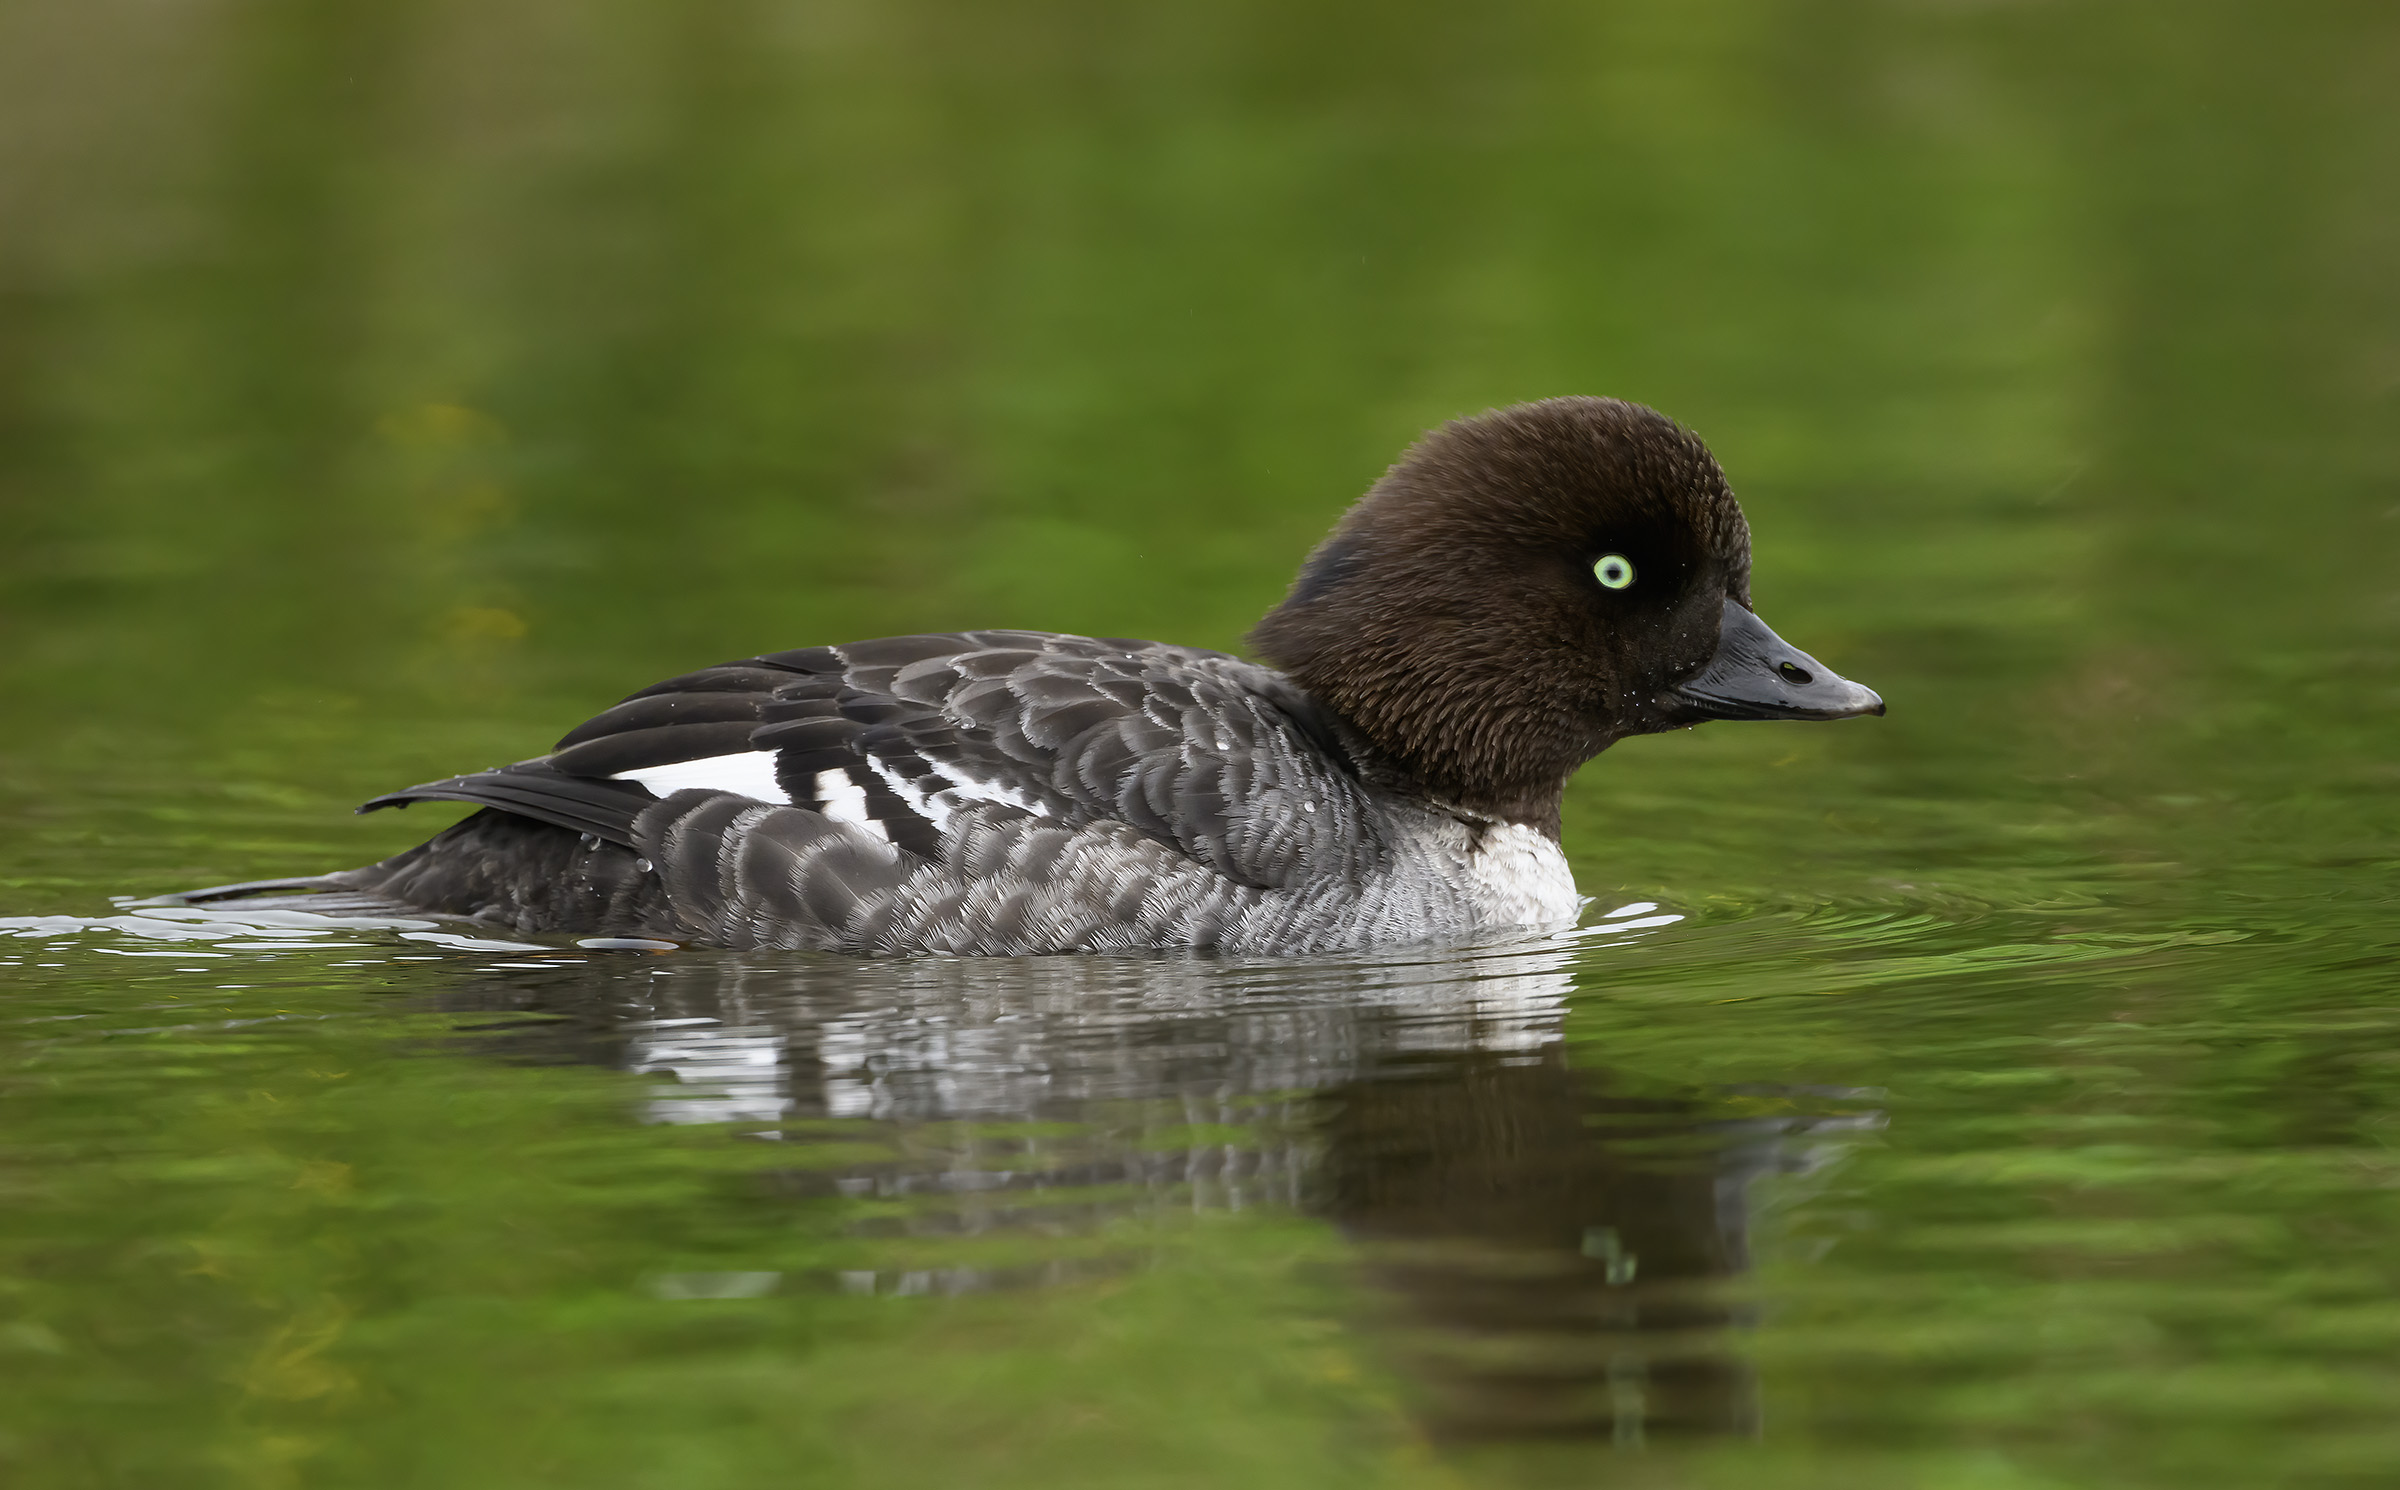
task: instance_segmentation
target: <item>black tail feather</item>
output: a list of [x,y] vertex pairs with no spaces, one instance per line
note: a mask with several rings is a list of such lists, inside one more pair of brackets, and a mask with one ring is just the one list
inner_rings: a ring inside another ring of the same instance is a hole
[[536,760],[417,786],[373,798],[356,809],[360,813],[427,800],[452,800],[492,808],[631,848],[634,817],[658,799],[637,783],[568,775]]
[[355,888],[340,874],[253,880],[148,897],[136,903],[158,905],[188,905],[258,896],[323,892],[348,892]]

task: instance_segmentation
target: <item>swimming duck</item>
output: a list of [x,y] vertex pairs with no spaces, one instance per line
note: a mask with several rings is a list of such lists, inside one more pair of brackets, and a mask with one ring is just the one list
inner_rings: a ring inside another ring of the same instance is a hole
[[907,636],[757,655],[657,683],[578,726],[541,757],[377,796],[361,812],[438,799],[482,808],[412,850],[355,871],[194,892],[187,901],[266,891],[342,890],[536,933],[867,953],[1025,954],[1161,947],[1291,955],[1572,925],[1582,906],[1559,842],[1561,797],[1570,774],[1618,739],[1720,719],[1832,719],[1885,712],[1882,699],[1784,642],[1751,610],[1749,528],[1719,466],[1699,438],[1656,411],[1616,399],[1564,396],[1444,424],[1420,440],[1348,511],[1249,639],[1262,663],[1180,645],[1007,630]]

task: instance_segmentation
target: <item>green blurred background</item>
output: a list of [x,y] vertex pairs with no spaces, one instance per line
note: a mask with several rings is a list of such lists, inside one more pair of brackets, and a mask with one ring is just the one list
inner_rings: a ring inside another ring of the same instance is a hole
[[[537,752],[575,720],[656,677],[769,648],[962,625],[1047,628],[1235,647],[1333,517],[1429,424],[1524,397],[1605,392],[1661,407],[1711,441],[1753,521],[1760,610],[1787,637],[1887,695],[1891,717],[1828,729],[1732,727],[1626,743],[1577,780],[1566,833],[1584,891],[1693,911],[1691,937],[1579,981],[1575,1058],[1665,1084],[1807,1078],[1893,1088],[1892,1144],[1843,1193],[1884,1228],[1772,1282],[1765,1459],[1563,1461],[1560,1484],[2388,1485],[2400,1459],[2394,888],[2400,838],[2400,12],[2386,0],[1750,0],[1504,5],[693,0],[9,0],[0,36],[0,913],[96,912],[107,896],[364,862],[423,836],[432,815],[346,816],[374,792]],[[1067,1292],[918,1318],[772,1300],[754,1338],[610,1312],[653,1254],[818,1256],[700,1151],[626,1124],[618,1085],[389,1052],[389,1030],[327,1024],[322,1045],[18,1046],[16,1296],[58,1311],[7,1368],[27,1411],[0,1446],[32,1483],[743,1485],[837,1473],[876,1484],[1376,1483],[1463,1483],[1328,1339],[1336,1239],[1298,1218],[1168,1238],[1130,1303]],[[144,1021],[104,969],[61,972],[41,1016]],[[369,1008],[366,974],[275,986],[293,1009]],[[300,1116],[251,1100],[356,1069],[376,1076]],[[363,1188],[320,1214],[310,1165],[339,1163]],[[543,1157],[491,1172],[493,1134]]]
[[[2377,650],[2394,628],[2394,388],[2400,385],[2400,24],[2380,3],[1969,3],[1969,0],[1500,7],[739,3],[16,5],[0,33],[0,493],[5,493],[6,746],[24,774],[171,775],[193,802],[306,794],[292,827],[315,857],[354,860],[411,836],[408,824],[308,841],[304,818],[410,780],[539,749],[563,721],[673,670],[766,648],[963,624],[1131,633],[1227,647],[1278,596],[1299,555],[1415,433],[1442,418],[1555,392],[1608,392],[1657,405],[1718,450],[1758,533],[1759,599],[1770,620],[1892,696],[1895,714],[1839,753],[1904,777],[1977,751],[1975,781],[2070,763],[2086,779],[2133,751],[2211,751],[2171,730],[2180,704],[2240,697],[2257,667],[2326,649]],[[142,864],[160,875],[267,870],[197,846]],[[1708,748],[1777,759],[1820,742],[1760,738]],[[2339,676],[2306,724],[2349,712]]]

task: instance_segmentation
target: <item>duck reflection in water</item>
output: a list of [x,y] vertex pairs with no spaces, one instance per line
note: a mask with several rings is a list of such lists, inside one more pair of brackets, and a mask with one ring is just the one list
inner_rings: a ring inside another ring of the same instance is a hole
[[[1138,1209],[1289,1206],[1325,1217],[1353,1241],[1381,1306],[1375,1331],[1416,1384],[1427,1430],[1450,1439],[1752,1434],[1762,1413],[1736,1334],[1748,1315],[1723,1284],[1746,1270],[1759,1180],[1808,1174],[1839,1154],[1839,1133],[1879,1121],[1841,1091],[1727,1094],[1644,1086],[1567,1058],[1560,1019],[1585,953],[1543,940],[1418,961],[1250,962],[1185,958],[953,959],[887,962],[710,954],[498,975],[458,991],[458,1006],[567,1016],[479,1031],[515,1058],[595,1060],[674,1078],[648,1106],[653,1120],[785,1124],[852,1118],[882,1125],[900,1157],[787,1175],[791,1191],[914,1199],[905,1216],[873,1223],[911,1236],[1081,1230]],[[1085,1253],[1042,1267],[845,1273],[841,1287],[926,1294],[1069,1281],[1106,1268]],[[1817,1116],[1743,1114],[1810,1106]]]
[[1396,1317],[1394,1334],[1424,1390],[1428,1427],[1452,1437],[1601,1436],[1636,1444],[1654,1435],[1753,1434],[1761,1421],[1753,1373],[1726,1332],[1750,1319],[1721,1283],[1747,1270],[1754,1183],[1766,1176],[1809,1172],[1832,1155],[1822,1134],[1875,1121],[1871,1114],[1759,1119],[1724,1116],[1725,1102],[1627,1092],[1608,1072],[1571,1066],[1554,1043],[1533,1056],[1465,1051],[1420,1054],[1327,1090],[1322,1151],[1313,1191],[1318,1210],[1345,1227]]

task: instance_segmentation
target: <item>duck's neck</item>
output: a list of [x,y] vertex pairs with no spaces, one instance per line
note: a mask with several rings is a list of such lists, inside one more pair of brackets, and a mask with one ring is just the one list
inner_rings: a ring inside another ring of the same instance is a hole
[[1425,800],[1472,822],[1524,824],[1555,841],[1560,837],[1563,790],[1574,771],[1611,742],[1561,708],[1543,708],[1522,697],[1477,699],[1460,693],[1352,686],[1344,676],[1315,678],[1296,671],[1291,677],[1337,721],[1342,742],[1365,779],[1382,789]]

